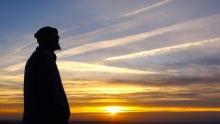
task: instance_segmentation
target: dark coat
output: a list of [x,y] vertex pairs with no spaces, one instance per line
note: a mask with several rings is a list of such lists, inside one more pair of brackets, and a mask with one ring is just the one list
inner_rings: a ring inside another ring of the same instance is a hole
[[52,52],[40,47],[38,47],[35,52],[34,52],[26,63],[24,81],[24,108],[23,123],[26,124],[59,124],[57,123],[63,124],[67,123],[70,115],[70,112],[68,103],[65,92],[63,88],[59,72],[57,68],[56,61],[56,55]]

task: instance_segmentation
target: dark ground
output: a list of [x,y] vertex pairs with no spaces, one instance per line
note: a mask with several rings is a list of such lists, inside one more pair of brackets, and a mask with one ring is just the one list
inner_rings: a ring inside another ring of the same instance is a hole
[[[128,123],[130,122],[118,122],[102,121],[73,121],[68,124],[220,124],[220,121],[212,122],[213,121],[209,122],[173,122],[169,123],[157,122],[142,122],[136,123],[132,122]],[[6,120],[2,120],[1,119],[0,124],[23,124],[19,121],[14,121]]]
[[[70,123],[68,124],[220,124],[220,112],[159,112],[161,113],[155,112],[152,112],[148,113],[132,113],[120,114],[113,116],[108,115],[104,114],[72,114]],[[0,115],[0,124],[22,124],[20,120],[22,116],[20,116],[16,118],[9,118],[9,115]]]

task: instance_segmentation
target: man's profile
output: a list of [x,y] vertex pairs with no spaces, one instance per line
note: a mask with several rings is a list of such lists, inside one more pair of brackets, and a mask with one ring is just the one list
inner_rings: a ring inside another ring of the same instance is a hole
[[69,107],[65,92],[63,88],[62,83],[56,63],[56,56],[54,51],[61,49],[59,44],[59,40],[58,29],[47,26],[42,28],[35,33],[34,37],[36,38],[39,45],[28,60],[25,67],[24,84],[24,106],[23,123],[26,124],[67,124],[69,119],[70,113]]

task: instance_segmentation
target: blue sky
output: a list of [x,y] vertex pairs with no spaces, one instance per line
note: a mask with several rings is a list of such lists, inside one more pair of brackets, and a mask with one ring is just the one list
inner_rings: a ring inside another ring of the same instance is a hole
[[[161,101],[175,105],[184,104],[199,106],[215,106],[219,105],[220,87],[219,83],[220,69],[220,15],[219,0],[146,0],[128,0],[124,1],[106,0],[77,0],[69,1],[65,0],[61,1],[56,0],[20,1],[1,1],[0,8],[0,15],[1,19],[0,24],[0,61],[0,84],[4,90],[0,91],[2,103],[7,102],[8,98],[14,98],[6,91],[8,90],[17,97],[22,98],[21,87],[22,89],[23,71],[25,62],[37,46],[36,41],[32,35],[39,29],[44,26],[52,26],[58,28],[61,39],[60,40],[62,51],[57,51],[58,60],[57,63],[61,73],[63,81],[67,91],[69,99],[78,98],[80,102],[89,100],[94,101],[98,99],[105,99],[95,92],[100,92],[99,87],[108,89],[115,85],[123,92],[118,92],[118,96],[121,100],[132,102],[135,97],[139,97],[140,104],[151,101],[159,104]],[[126,84],[128,88],[134,88],[130,92],[122,91],[124,85],[120,84]],[[86,92],[83,86],[94,87]],[[96,94],[98,98],[90,98],[91,94]],[[203,101],[195,105],[195,101]],[[108,94],[113,94],[110,88]],[[21,100],[14,103],[22,103]],[[141,88],[141,93],[137,90]]]

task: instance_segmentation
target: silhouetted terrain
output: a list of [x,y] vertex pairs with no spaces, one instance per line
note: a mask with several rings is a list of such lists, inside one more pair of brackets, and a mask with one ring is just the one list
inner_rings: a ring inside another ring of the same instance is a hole
[[[220,112],[151,112],[147,113],[121,113],[114,116],[111,116],[103,114],[86,114],[84,113],[80,114],[75,113],[71,115],[71,120],[69,124],[220,124]],[[21,116],[17,116],[17,118],[9,118],[9,116],[6,116],[0,115],[0,124],[22,124],[20,120]]]
[[[170,123],[166,122],[136,122],[138,123],[130,122],[120,122],[114,121],[116,122],[106,121],[73,121],[68,124],[219,124],[220,122],[220,121],[215,121],[199,122],[191,122],[187,121],[185,122],[168,122]],[[0,120],[0,124],[22,124],[21,121],[4,120],[3,120]]]

